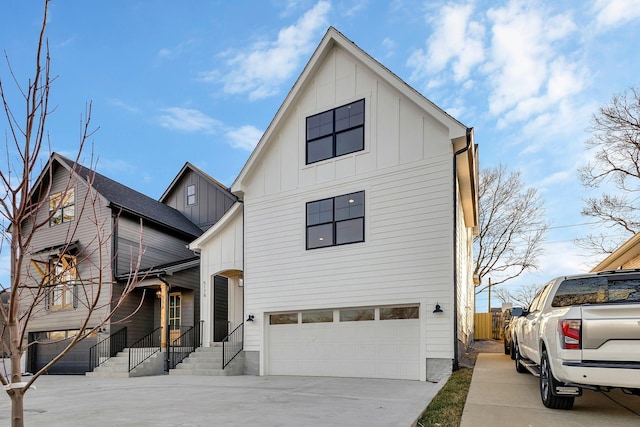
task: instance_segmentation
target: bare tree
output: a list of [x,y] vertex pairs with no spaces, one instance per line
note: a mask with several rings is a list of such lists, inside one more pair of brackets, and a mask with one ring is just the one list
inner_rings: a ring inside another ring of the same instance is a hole
[[587,217],[597,219],[608,229],[608,233],[592,233],[583,238],[577,239],[576,243],[593,254],[606,254],[612,252],[622,243],[640,230],[640,92],[638,88],[631,87],[627,92],[613,96],[609,104],[601,107],[597,113],[593,115],[590,128],[592,135],[585,145],[595,152],[592,161],[579,169],[578,173],[583,185],[588,188],[598,188],[602,185],[613,185],[613,192],[604,192],[598,197],[587,197],[581,213]]
[[[11,277],[9,286],[0,285],[1,304],[0,311],[3,327],[0,339],[2,350],[10,359],[9,371],[0,372],[0,380],[11,400],[11,421],[13,426],[22,426],[24,422],[24,395],[35,381],[79,342],[93,334],[107,322],[134,288],[142,251],[131,258],[132,277],[117,296],[111,295],[111,288],[102,285],[111,284],[109,247],[111,237],[108,219],[97,215],[98,195],[92,186],[93,176],[81,176],[71,172],[57,198],[48,197],[53,184],[52,167],[40,174],[41,167],[40,156],[48,147],[47,119],[51,113],[49,105],[49,93],[53,80],[50,76],[50,58],[45,33],[49,0],[45,0],[41,30],[38,41],[34,74],[25,87],[21,86],[11,67],[8,56],[5,52],[10,75],[24,103],[20,108],[12,108],[2,79],[0,79],[0,98],[3,103],[6,121],[5,139],[7,159],[0,171],[1,192],[0,211],[3,221],[1,247],[10,246]],[[29,323],[44,314],[46,303],[52,299],[63,298],[70,292],[69,283],[78,291],[74,298],[83,316],[77,325],[77,332],[59,354],[32,376],[22,378],[20,358],[34,342],[26,342]],[[34,258],[33,237],[60,219],[65,205],[73,196],[82,200],[74,200],[74,216],[77,220],[68,222],[65,232],[64,244],[57,248],[57,258],[54,264],[43,265]],[[91,108],[89,103],[81,121],[80,138],[75,168],[86,141],[93,133],[90,126]],[[77,228],[81,217],[95,229],[95,235],[91,241],[78,245],[76,240]],[[78,180],[82,180],[87,194],[81,197],[73,191]],[[19,117],[18,112],[27,112],[23,122]]]
[[514,306],[519,306],[525,308],[530,307],[533,299],[542,285],[536,284],[527,284],[518,287],[512,290],[507,287],[501,287],[496,290],[494,296],[503,303],[514,303]]
[[527,188],[522,181],[520,171],[508,172],[504,166],[500,165],[494,168],[481,169],[479,183],[479,211],[480,233],[474,238],[475,252],[475,263],[474,272],[480,279],[481,284],[484,277],[491,277],[491,283],[477,290],[476,295],[491,286],[500,285],[520,275],[525,271],[537,268],[538,257],[542,252],[542,243],[549,226],[546,220],[542,201],[534,188]]

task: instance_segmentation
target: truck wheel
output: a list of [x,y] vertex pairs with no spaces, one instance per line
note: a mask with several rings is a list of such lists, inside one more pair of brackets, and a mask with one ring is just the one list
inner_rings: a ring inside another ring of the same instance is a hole
[[515,360],[516,356],[515,351],[515,341],[512,341],[512,343],[510,347],[510,358],[513,360]]
[[515,349],[514,351],[515,355],[514,361],[515,359],[515,363],[516,371],[519,373],[525,373],[529,371],[521,364],[522,357],[519,351],[519,346],[515,339],[513,345]]
[[558,396],[554,395],[552,390],[558,385],[558,381],[554,378],[552,373],[551,368],[546,350],[543,350],[540,365],[540,375],[539,379],[541,399],[545,407],[553,409],[571,409],[573,406],[575,398],[571,396]]

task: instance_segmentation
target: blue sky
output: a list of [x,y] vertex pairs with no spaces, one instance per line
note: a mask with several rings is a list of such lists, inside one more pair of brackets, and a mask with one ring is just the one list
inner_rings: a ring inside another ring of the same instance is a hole
[[[523,172],[523,179],[543,196],[551,226],[539,272],[522,276],[509,286],[532,282],[541,284],[558,274],[585,271],[594,260],[583,257],[572,241],[593,227],[580,213],[585,192],[580,185],[575,170],[590,158],[584,147],[590,116],[613,95],[639,84],[640,0],[535,0],[477,1],[355,0],[219,1],[117,0],[109,1],[55,0],[51,3],[48,29],[52,74],[56,76],[50,99],[57,107],[48,124],[52,150],[73,157],[78,145],[80,118],[88,101],[93,103],[92,123],[99,128],[91,140],[99,172],[157,199],[187,160],[228,186],[233,181],[329,26],[334,27],[416,89],[466,125],[475,128],[476,142],[480,144],[481,168],[503,164]],[[43,2],[12,0],[0,5],[0,43],[22,85],[32,73]],[[5,60],[0,63],[0,74],[7,90],[11,88]],[[477,303],[480,310],[487,306],[486,295],[479,295]],[[6,283],[5,261],[0,266],[0,279]],[[89,146],[83,156],[88,164],[92,152]],[[0,160],[6,165],[5,149]]]

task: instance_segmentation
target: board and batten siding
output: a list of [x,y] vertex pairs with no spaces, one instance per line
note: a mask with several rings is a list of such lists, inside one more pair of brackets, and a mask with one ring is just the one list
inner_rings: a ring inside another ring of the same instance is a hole
[[[203,230],[207,229],[218,221],[233,204],[236,198],[231,194],[205,177],[190,169],[174,186],[173,190],[163,202],[165,204],[179,211],[197,225]],[[187,205],[187,186],[192,184],[196,186],[196,203],[192,205]]]
[[[202,302],[201,307],[201,319],[204,320],[203,333],[205,344],[213,340],[213,300],[213,285],[215,275],[230,271],[235,271],[239,272],[243,270],[243,219],[242,204],[232,207],[228,214],[232,216],[221,227],[214,237],[207,241],[201,248],[200,273]],[[229,279],[230,285],[228,307],[231,324],[230,329],[234,328],[243,322],[243,289],[238,287],[238,278]]]
[[[453,156],[451,138],[465,133],[463,128],[450,129],[339,47],[335,47],[298,94],[287,115],[278,122],[259,160],[243,182],[245,226],[245,310],[262,320],[245,328],[245,351],[259,351],[264,364],[265,312],[329,308],[421,303],[421,357],[453,359]],[[305,133],[306,117],[355,101],[365,99],[365,150],[309,165],[305,165]],[[307,202],[365,190],[365,242],[306,251],[305,207]],[[437,315],[431,312],[437,302],[445,312]]]
[[[110,236],[112,228],[111,212],[105,199],[99,196],[94,204],[101,233],[106,236],[102,249],[102,259],[100,260],[95,236],[98,231],[86,182],[82,180],[72,180],[71,185],[74,189],[75,205],[75,219],[69,222],[51,226],[46,225],[35,232],[31,244],[31,250],[37,254],[32,255],[33,259],[46,262],[51,257],[56,255],[57,251],[41,252],[46,248],[50,248],[70,242],[77,241],[79,250],[77,257],[78,263],[77,274],[84,284],[84,290],[78,290],[79,307],[53,311],[44,310],[44,301],[41,310],[34,311],[27,328],[28,332],[77,329],[88,314],[85,293],[92,299],[100,290],[98,307],[94,312],[92,321],[87,324],[91,328],[103,318],[108,309],[111,292],[112,277],[111,268],[111,243]],[[64,191],[69,184],[69,171],[54,162],[54,171],[50,194],[44,195],[46,201],[37,216],[37,221],[45,221],[48,215],[48,195]],[[40,275],[27,259],[23,268],[23,277],[32,277],[34,282],[40,279]],[[97,283],[102,276],[102,285]]]

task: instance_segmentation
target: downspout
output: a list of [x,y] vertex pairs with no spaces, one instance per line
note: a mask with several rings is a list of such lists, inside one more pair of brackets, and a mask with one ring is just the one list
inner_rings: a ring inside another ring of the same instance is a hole
[[471,140],[472,128],[466,128],[466,146],[454,153],[453,162],[453,300],[454,322],[454,332],[453,336],[454,352],[454,357],[452,370],[456,372],[459,368],[458,339],[458,295],[457,288],[458,284],[457,265],[457,211],[458,207],[457,196],[457,156],[469,150],[471,146]]
[[[242,324],[246,323],[245,322],[245,289],[246,285],[245,278],[245,222],[245,216],[244,201],[238,198],[238,202],[242,204],[242,276],[243,280],[242,297]],[[245,343],[244,334],[244,326],[243,326],[242,349],[244,351],[244,341]]]

